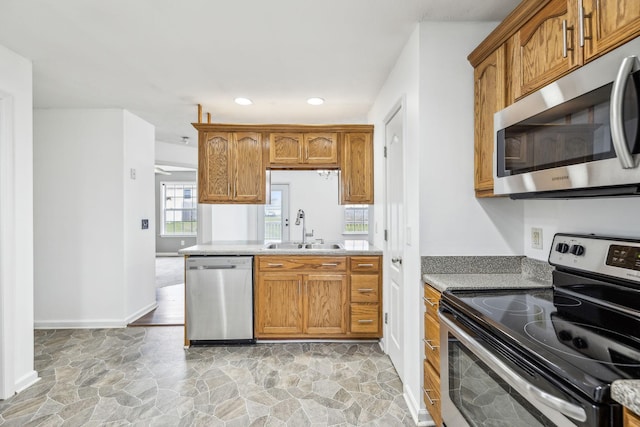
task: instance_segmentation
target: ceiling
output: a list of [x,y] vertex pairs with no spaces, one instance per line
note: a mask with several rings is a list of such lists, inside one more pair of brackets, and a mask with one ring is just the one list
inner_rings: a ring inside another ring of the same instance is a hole
[[[184,135],[194,141],[197,134],[189,123],[197,121],[197,104],[202,104],[205,112],[211,112],[213,122],[264,123],[361,123],[417,22],[425,20],[499,21],[516,6],[518,0],[129,0],[1,0],[0,5],[0,44],[33,61],[34,103],[35,108],[124,108],[156,126],[156,140],[180,144]],[[254,105],[238,106],[232,100],[239,96],[252,98]],[[308,106],[306,99],[313,96],[327,100],[323,106]]]

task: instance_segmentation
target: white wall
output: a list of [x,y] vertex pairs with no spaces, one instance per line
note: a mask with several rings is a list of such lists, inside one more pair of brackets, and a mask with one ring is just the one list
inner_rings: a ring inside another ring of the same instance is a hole
[[155,143],[155,158],[156,164],[163,165],[170,165],[188,167],[197,168],[198,158],[197,142],[192,142],[188,145],[182,145],[157,141]]
[[[155,190],[154,149],[155,127],[127,111],[124,111],[124,149],[125,155],[123,168],[125,172],[135,169],[135,179],[124,179],[124,266],[126,305],[124,314],[127,321],[131,321],[144,314],[156,305],[155,284]],[[142,229],[141,224],[143,218],[148,220],[148,229]]]
[[493,23],[451,23],[425,22],[421,25],[420,106],[421,134],[420,144],[421,172],[420,177],[421,255],[521,255],[523,250],[522,231],[523,203],[504,198],[488,199],[476,199],[473,188],[474,178],[474,86],[473,69],[466,57],[497,24]]
[[[525,247],[524,254],[531,258],[547,261],[554,234],[558,232],[587,234],[592,233],[608,236],[633,238],[640,239],[640,228],[637,221],[640,216],[640,198],[632,198],[610,199],[603,198],[594,200],[525,200],[524,217],[524,233]],[[543,250],[531,249],[531,227],[539,227],[543,229]]]
[[[123,327],[143,299],[149,304],[150,297],[142,294],[149,291],[149,283],[154,283],[154,272],[145,253],[136,253],[140,260],[129,264],[124,259],[137,250],[148,250],[151,258],[155,252],[153,245],[153,229],[140,230],[140,218],[149,218],[153,228],[153,129],[125,111],[115,110],[36,110],[34,117],[34,173],[35,287],[35,327]],[[136,168],[136,183],[130,183],[130,167]],[[128,286],[141,286],[140,293],[129,294]],[[148,160],[141,159],[147,149]]]
[[[376,204],[375,211],[378,224],[374,226],[374,244],[381,248],[387,248],[383,239],[384,221],[385,165],[383,154],[385,135],[385,120],[400,100],[404,99],[404,175],[405,225],[412,244],[406,243],[403,255],[404,287],[402,321],[404,326],[403,345],[403,374],[402,378],[405,397],[414,417],[423,419],[427,416],[422,403],[421,386],[421,366],[419,344],[420,315],[417,309],[421,300],[420,289],[420,253],[419,238],[421,225],[419,208],[420,192],[419,172],[420,168],[420,120],[419,101],[420,31],[418,25],[404,48],[398,60],[378,95],[369,114],[369,121],[374,124],[374,156]],[[388,280],[385,274],[383,301],[383,311],[387,312],[389,299],[387,289]],[[408,242],[407,235],[403,241]],[[389,333],[385,330],[385,337]]]
[[25,388],[37,380],[37,374],[34,369],[33,324],[33,179],[32,90],[32,63],[0,45],[0,276],[0,399],[4,399]]

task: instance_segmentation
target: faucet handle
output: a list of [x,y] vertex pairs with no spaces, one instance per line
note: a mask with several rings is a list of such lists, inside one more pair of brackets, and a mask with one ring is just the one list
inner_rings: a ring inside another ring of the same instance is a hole
[[308,237],[313,237],[314,235],[314,231],[312,228],[311,233],[305,233],[305,236]]

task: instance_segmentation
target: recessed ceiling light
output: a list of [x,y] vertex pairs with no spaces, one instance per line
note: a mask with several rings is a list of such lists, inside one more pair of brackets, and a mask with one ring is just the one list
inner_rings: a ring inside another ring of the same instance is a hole
[[322,98],[316,97],[312,97],[307,100],[307,103],[311,105],[321,105],[324,103],[324,99]]
[[250,99],[241,97],[237,97],[239,98],[235,98],[234,102],[240,105],[252,105],[253,103]]

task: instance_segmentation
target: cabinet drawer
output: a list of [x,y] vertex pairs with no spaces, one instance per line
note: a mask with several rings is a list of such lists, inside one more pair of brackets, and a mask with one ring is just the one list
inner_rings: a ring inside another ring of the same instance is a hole
[[374,303],[379,302],[379,288],[378,284],[379,280],[379,275],[375,274],[360,274],[358,275],[351,275],[351,302],[359,302]]
[[440,333],[439,322],[429,315],[425,314],[424,319],[425,337],[424,341],[425,347],[425,359],[432,364],[433,368],[438,372],[440,371]]
[[427,314],[431,316],[437,320],[437,314],[441,293],[429,285],[425,283],[424,288],[424,302],[426,309]]
[[281,257],[262,256],[258,258],[257,264],[260,271],[281,271],[285,270],[292,271],[346,271],[346,257],[319,257],[299,256]]
[[350,317],[351,321],[351,332],[356,333],[379,333],[379,304],[351,304],[351,313]]
[[441,405],[440,382],[440,377],[433,369],[430,364],[425,361],[423,364],[424,366],[424,380],[423,395],[426,407],[437,426],[442,426]]
[[380,259],[379,255],[374,257],[350,257],[350,268],[352,272],[378,272],[380,269]]

